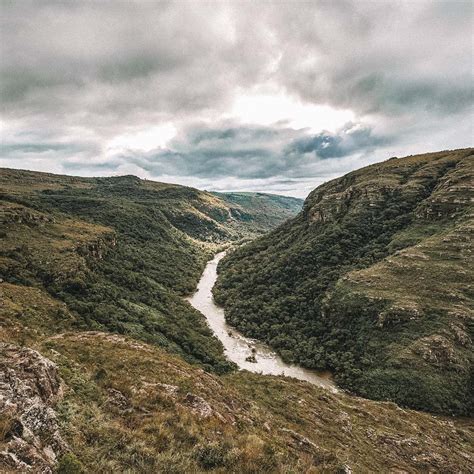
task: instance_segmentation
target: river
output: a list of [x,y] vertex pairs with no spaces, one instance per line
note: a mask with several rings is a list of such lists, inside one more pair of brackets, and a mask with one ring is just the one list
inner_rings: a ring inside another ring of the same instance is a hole
[[[239,368],[258,373],[273,375],[282,375],[303,380],[336,392],[337,390],[333,381],[328,373],[322,373],[306,369],[296,365],[287,364],[267,345],[255,340],[246,337],[225,322],[224,310],[215,304],[212,294],[212,289],[217,278],[217,264],[224,256],[226,252],[221,252],[208,262],[198,284],[196,293],[187,299],[191,305],[205,316],[209,326],[224,346],[226,358],[237,364]],[[246,359],[255,356],[255,363]]]

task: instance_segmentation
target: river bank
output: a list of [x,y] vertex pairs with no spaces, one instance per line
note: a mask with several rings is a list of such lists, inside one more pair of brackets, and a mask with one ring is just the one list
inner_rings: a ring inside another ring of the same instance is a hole
[[226,357],[241,369],[266,375],[282,375],[307,381],[335,392],[338,391],[329,373],[312,371],[296,365],[286,364],[273,350],[263,343],[246,337],[226,323],[223,309],[215,304],[212,294],[212,289],[217,278],[217,267],[220,260],[225,256],[225,252],[219,252],[207,264],[198,284],[196,292],[186,300],[205,316],[209,326],[224,346]]

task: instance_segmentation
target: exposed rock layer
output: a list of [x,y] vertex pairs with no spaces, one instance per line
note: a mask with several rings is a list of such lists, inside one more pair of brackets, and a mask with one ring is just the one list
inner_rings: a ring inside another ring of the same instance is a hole
[[35,472],[50,473],[59,456],[67,449],[67,445],[61,436],[54,407],[55,404],[63,395],[62,384],[56,365],[36,351],[5,343],[0,343],[0,416],[2,420],[2,434],[0,458],[0,469],[13,470],[20,472]]

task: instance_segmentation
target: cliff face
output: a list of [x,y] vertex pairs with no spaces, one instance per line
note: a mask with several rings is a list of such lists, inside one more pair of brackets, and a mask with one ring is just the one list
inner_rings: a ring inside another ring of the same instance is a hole
[[411,407],[449,413],[468,413],[472,409],[470,393],[473,356],[472,255],[474,154],[470,149],[393,159],[354,172],[320,186],[309,195],[302,211],[296,218],[270,234],[238,250],[223,261],[215,295],[225,307],[230,322],[248,334],[266,340],[289,360],[295,360],[309,367],[332,369],[342,386],[369,397],[393,400]]
[[2,433],[0,459],[0,468],[18,472],[25,472],[29,471],[47,473],[51,473],[59,458],[68,448],[60,433],[57,415],[53,408],[63,395],[63,384],[59,376],[57,366],[36,351],[5,343],[0,343],[0,412]]
[[457,212],[463,212],[471,202],[472,184],[472,153],[469,149],[453,152],[442,152],[408,157],[401,159],[393,158],[387,161],[358,170],[338,179],[329,182],[319,187],[310,194],[305,202],[304,209],[309,220],[319,213],[333,219],[341,219],[347,214],[354,214],[368,207],[386,206],[389,199],[395,195],[400,201],[410,203],[416,207],[415,215],[426,218],[455,217]]

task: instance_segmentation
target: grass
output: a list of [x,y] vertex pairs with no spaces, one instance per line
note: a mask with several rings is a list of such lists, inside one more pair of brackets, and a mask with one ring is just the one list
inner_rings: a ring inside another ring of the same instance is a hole
[[[75,457],[81,464],[85,472],[108,472],[112,471],[151,472],[165,468],[172,472],[334,472],[346,465],[356,472],[379,472],[397,468],[409,471],[469,469],[468,459],[463,456],[470,452],[471,432],[469,426],[461,426],[454,430],[451,424],[428,415],[398,408],[395,404],[371,402],[341,394],[337,395],[297,380],[241,372],[223,377],[208,374],[157,348],[122,337],[100,333],[70,334],[45,339],[40,350],[57,363],[68,386],[65,397],[57,408],[64,433]],[[204,417],[187,401],[189,393],[202,398],[210,407],[212,415]]]

